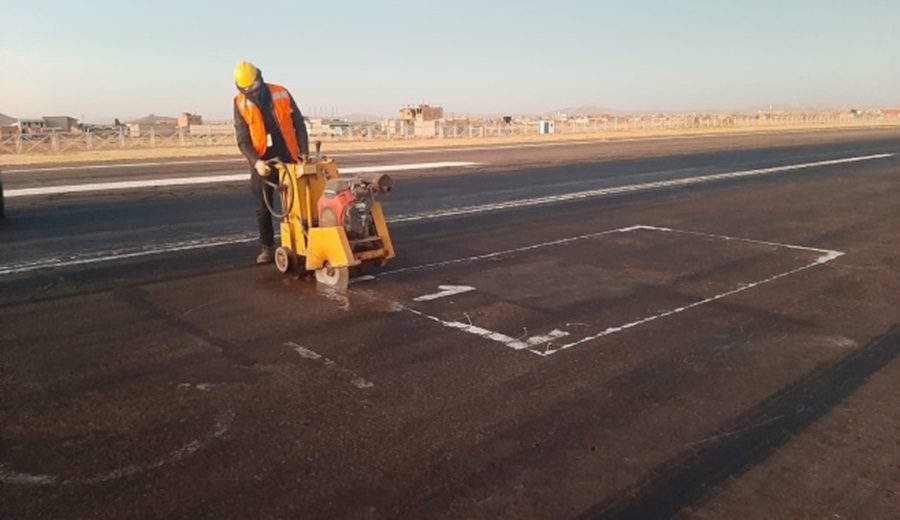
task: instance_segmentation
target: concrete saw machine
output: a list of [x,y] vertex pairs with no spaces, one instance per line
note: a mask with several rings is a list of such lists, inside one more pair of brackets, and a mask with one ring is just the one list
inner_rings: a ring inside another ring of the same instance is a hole
[[[320,155],[320,143],[316,143],[317,150],[315,157],[304,157],[297,163],[285,163],[278,159],[267,161],[278,173],[278,182],[266,180],[262,190],[263,199],[270,213],[280,221],[280,246],[274,252],[275,265],[279,272],[286,274],[295,269],[314,273],[318,283],[337,288],[346,288],[352,275],[366,271],[371,267],[381,267],[394,256],[394,250],[381,206],[375,197],[391,192],[393,181],[387,174],[366,174],[354,177],[341,177],[334,160]],[[265,186],[271,187],[273,196],[269,197]]]

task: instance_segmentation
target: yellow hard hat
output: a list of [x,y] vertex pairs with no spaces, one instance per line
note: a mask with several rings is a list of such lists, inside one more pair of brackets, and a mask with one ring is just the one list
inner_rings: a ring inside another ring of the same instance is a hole
[[241,61],[234,67],[234,78],[236,85],[240,88],[245,89],[251,86],[256,79],[258,74],[258,70],[251,62]]

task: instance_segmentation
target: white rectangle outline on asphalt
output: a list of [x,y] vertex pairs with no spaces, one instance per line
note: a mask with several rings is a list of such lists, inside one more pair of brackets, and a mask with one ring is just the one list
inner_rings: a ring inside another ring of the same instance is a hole
[[[665,227],[642,225],[637,225],[540,243],[503,251],[388,271],[378,276],[383,277],[413,271],[429,269],[450,265],[500,257],[612,234],[646,230],[651,231],[673,233],[731,241],[737,241],[817,253],[816,259],[799,267],[750,283],[745,283],[734,289],[675,308],[619,325],[608,327],[601,331],[558,346],[553,346],[555,340],[571,336],[567,331],[555,328],[546,336],[536,336],[525,341],[469,323],[446,320],[401,303],[399,308],[448,328],[461,331],[499,343],[514,350],[524,350],[540,356],[546,357],[571,348],[654,321],[674,315],[745,291],[826,263],[846,254],[840,251],[723,235],[681,230]],[[531,341],[538,338],[547,340],[543,342]]]

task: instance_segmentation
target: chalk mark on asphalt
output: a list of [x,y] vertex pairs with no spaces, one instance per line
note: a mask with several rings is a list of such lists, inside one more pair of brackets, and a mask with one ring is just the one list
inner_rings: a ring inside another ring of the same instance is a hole
[[[862,156],[716,174],[664,181],[643,183],[576,192],[565,194],[446,209],[429,212],[395,216],[388,219],[391,224],[414,222],[533,206],[558,203],[653,190],[693,185],[724,180],[773,174],[819,167],[853,163],[895,157],[896,152]],[[201,239],[193,241],[167,243],[131,250],[93,252],[61,258],[54,258],[0,265],[0,276],[18,274],[44,269],[54,269],[110,262],[126,259],[246,243],[256,240],[255,235],[245,234]]]
[[359,389],[366,389],[374,387],[374,383],[360,376],[352,370],[341,367],[334,361],[312,350],[302,346],[294,342],[283,342],[283,346],[291,348],[299,355],[303,358],[319,362],[326,368],[344,376],[349,377],[349,383]]
[[77,484],[96,484],[134,475],[158,468],[186,458],[203,448],[212,441],[221,437],[229,430],[235,414],[229,409],[216,416],[211,429],[202,437],[189,442],[170,452],[167,456],[148,464],[135,464],[126,466],[85,478],[77,478],[65,479],[54,475],[32,474],[15,471],[6,464],[0,463],[0,483],[26,485],[45,485],[60,484],[64,485]]

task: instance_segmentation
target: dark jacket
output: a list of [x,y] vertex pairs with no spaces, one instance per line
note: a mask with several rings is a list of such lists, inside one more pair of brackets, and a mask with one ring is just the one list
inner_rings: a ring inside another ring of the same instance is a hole
[[[273,113],[271,95],[266,84],[265,88],[260,88],[255,92],[246,94],[249,99],[258,106],[263,117],[266,132],[272,136],[272,145],[267,148],[263,158],[258,155],[252,144],[248,125],[235,104],[234,108],[234,122],[237,144],[241,152],[252,165],[259,159],[266,160],[277,157],[287,162],[296,162],[299,158],[291,157]],[[292,120],[301,155],[309,155],[309,141],[307,131],[302,114],[293,97],[291,95]]]

